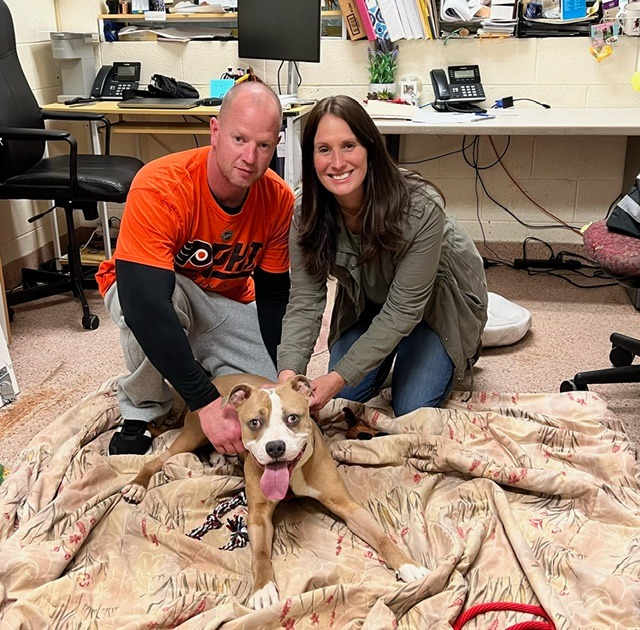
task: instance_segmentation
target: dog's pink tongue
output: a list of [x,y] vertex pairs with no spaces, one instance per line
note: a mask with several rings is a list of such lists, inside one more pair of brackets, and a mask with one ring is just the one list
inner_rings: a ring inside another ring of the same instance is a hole
[[263,492],[266,498],[272,500],[279,500],[284,499],[289,488],[289,480],[290,480],[288,467],[286,462],[275,462],[277,463],[267,464],[262,475],[260,485]]

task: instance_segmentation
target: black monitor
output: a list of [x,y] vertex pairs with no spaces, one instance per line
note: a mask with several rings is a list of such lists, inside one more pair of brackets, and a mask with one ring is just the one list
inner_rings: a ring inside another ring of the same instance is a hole
[[295,62],[320,62],[321,9],[320,0],[237,0],[238,22],[238,54],[240,58],[264,59],[288,61],[287,94],[293,97],[297,96],[298,83]]

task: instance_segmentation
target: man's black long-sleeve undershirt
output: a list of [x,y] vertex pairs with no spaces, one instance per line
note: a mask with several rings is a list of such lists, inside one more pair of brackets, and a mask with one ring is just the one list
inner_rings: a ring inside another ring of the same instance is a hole
[[[117,290],[121,308],[126,322],[145,354],[156,368],[183,398],[192,411],[211,403],[220,395],[211,382],[210,376],[196,360],[172,304],[172,297],[175,286],[175,272],[141,264],[116,260]],[[275,274],[256,269],[254,273],[256,300],[260,329],[266,347],[275,365],[277,347],[280,342],[283,318],[289,295],[289,272]]]

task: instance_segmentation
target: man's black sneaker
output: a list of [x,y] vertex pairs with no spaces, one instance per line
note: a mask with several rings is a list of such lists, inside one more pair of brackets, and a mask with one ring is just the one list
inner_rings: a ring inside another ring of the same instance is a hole
[[117,429],[112,438],[109,445],[109,455],[116,455],[131,454],[144,455],[150,452],[152,441],[152,435],[147,429],[148,423],[142,421],[128,420],[124,420],[122,426]]

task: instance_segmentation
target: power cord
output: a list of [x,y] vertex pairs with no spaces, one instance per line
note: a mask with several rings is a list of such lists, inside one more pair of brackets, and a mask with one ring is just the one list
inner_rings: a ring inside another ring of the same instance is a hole
[[492,109],[504,109],[508,108],[513,107],[515,102],[520,101],[527,101],[535,103],[548,110],[551,106],[549,104],[543,103],[534,99],[528,98],[514,98],[511,96],[507,96],[509,97],[504,97],[495,101],[494,106],[493,104]]

